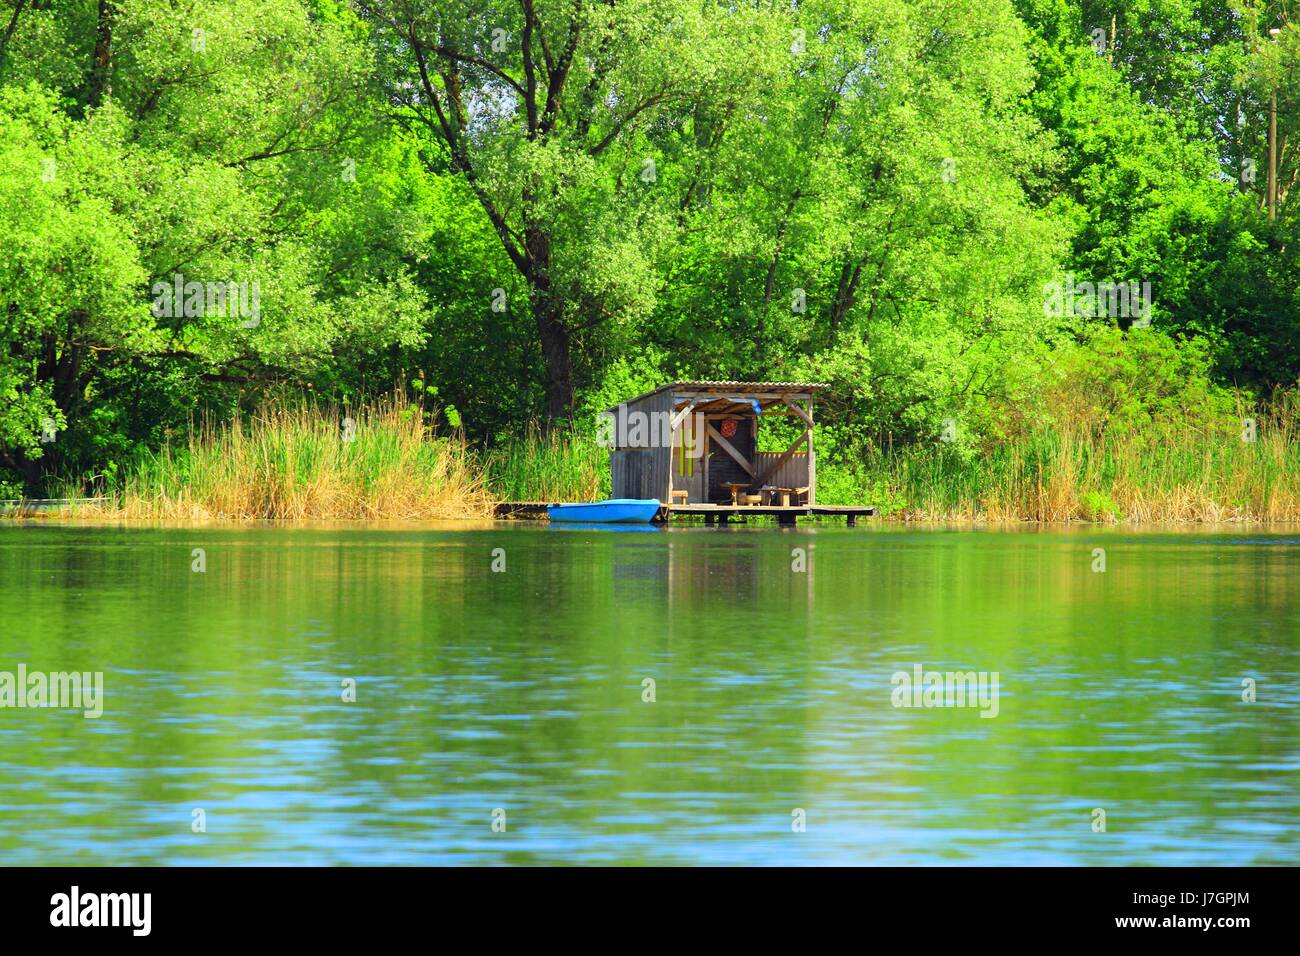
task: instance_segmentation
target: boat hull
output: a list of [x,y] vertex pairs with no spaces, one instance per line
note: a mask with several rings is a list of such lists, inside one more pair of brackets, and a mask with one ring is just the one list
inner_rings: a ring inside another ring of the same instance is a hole
[[659,501],[651,499],[612,499],[599,502],[549,505],[546,512],[552,522],[577,522],[599,524],[645,524],[652,520],[661,508]]

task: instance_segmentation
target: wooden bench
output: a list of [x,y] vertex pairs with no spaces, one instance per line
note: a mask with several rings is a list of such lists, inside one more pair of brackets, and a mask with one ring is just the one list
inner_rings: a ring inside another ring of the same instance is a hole
[[689,490],[681,489],[671,489],[671,503],[675,504],[679,502],[684,505],[688,503]]

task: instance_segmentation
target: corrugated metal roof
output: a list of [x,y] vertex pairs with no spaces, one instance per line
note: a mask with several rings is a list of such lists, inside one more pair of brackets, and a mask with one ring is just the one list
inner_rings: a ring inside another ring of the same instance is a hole
[[[677,381],[660,386],[652,390],[625,400],[619,404],[629,404],[666,390],[717,392],[721,394],[735,393],[741,398],[747,393],[775,392],[780,393],[812,392],[829,388],[826,383],[795,382],[764,382],[708,380],[695,380],[693,381]],[[606,411],[617,411],[619,405],[609,407]]]
[[676,389],[684,389],[688,388],[708,390],[712,389],[757,392],[769,391],[809,391],[828,388],[829,386],[823,383],[783,382],[753,382],[700,380],[674,382],[656,389],[657,392],[667,388]]

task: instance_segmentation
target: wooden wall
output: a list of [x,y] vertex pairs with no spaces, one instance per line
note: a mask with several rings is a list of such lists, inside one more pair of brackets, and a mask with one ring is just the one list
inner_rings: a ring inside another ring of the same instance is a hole
[[663,500],[664,491],[658,488],[655,478],[657,470],[652,449],[613,449],[611,453],[611,478],[612,498],[651,499]]
[[[766,483],[773,486],[797,488],[809,485],[808,474],[808,454],[804,452],[796,452],[773,475],[769,476]],[[781,457],[781,452],[758,452],[756,458],[756,470],[760,476],[776,461]]]
[[[697,424],[695,414],[688,417],[689,425],[685,424],[679,428],[675,436],[672,452],[671,470],[672,486],[674,490],[684,490],[688,492],[688,503],[701,503],[705,501],[704,486],[705,458],[702,453],[693,458],[687,455],[689,474],[683,474],[683,451],[680,444],[683,431]],[[702,434],[693,438],[702,451],[706,437]]]
[[611,450],[611,496],[616,498],[654,499],[667,503],[672,450],[659,441],[660,431],[655,420],[656,414],[672,412],[672,393],[661,391],[625,405],[628,416],[635,411],[643,412],[650,416],[651,426],[648,431],[653,448],[629,448],[619,447]]

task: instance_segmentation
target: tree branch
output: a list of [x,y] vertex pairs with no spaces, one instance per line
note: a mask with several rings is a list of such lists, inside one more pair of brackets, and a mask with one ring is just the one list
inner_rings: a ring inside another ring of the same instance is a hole
[[619,135],[625,126],[645,110],[661,103],[667,95],[667,91],[662,91],[643,101],[620,120],[616,121],[614,126],[605,137],[596,144],[588,149],[588,155],[597,156],[607,148]]
[[413,25],[408,35],[416,60],[422,88],[428,100],[435,110],[443,137],[448,146],[454,168],[463,173],[467,181],[496,230],[508,256],[523,276],[528,276],[528,259],[516,245],[505,219],[480,183],[463,145],[451,126],[441,105],[441,101],[430,79],[425,51],[415,34]]
[[10,41],[16,29],[21,14],[28,0],[17,0],[13,13],[6,29],[2,37],[0,37],[0,67],[3,67],[6,52]]
[[[550,75],[548,86],[546,107],[541,123],[541,131],[543,135],[553,129],[558,119],[565,84],[574,59],[581,32],[582,0],[574,0],[574,8],[570,23],[566,46]],[[531,0],[521,0],[525,2],[531,9]]]
[[526,96],[524,87],[516,80],[499,67],[484,58],[472,55],[468,55],[444,46],[437,46],[432,48],[432,52],[441,57],[457,62],[471,64],[481,67],[505,82],[522,96]]
[[529,140],[535,138],[538,132],[538,120],[536,100],[537,84],[531,48],[532,34],[536,19],[532,0],[520,0],[524,18],[521,49],[526,82],[525,101]]

